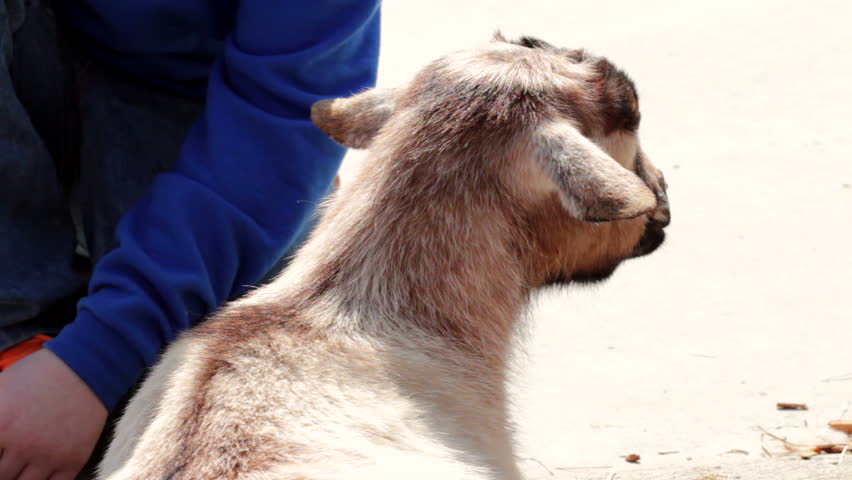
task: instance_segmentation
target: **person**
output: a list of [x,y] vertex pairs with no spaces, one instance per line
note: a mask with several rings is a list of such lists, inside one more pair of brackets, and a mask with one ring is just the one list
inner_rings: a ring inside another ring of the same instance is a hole
[[310,107],[317,99],[350,95],[374,84],[378,62],[380,8],[377,0],[320,0],[313,2],[262,0],[117,2],[113,0],[65,0],[52,5],[38,0],[0,0],[0,350],[11,359],[0,374],[0,480],[74,479],[89,458],[109,416],[174,337],[229,300],[239,296],[271,270],[303,230],[315,206],[330,186],[345,151],[310,124]]

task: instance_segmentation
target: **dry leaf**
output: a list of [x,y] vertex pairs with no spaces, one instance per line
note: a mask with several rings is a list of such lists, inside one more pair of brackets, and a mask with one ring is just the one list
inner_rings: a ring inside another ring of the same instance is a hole
[[625,461],[632,463],[638,463],[641,458],[640,455],[636,454],[630,454],[625,457]]
[[829,422],[829,426],[832,428],[846,433],[852,435],[852,419],[838,419]]
[[801,403],[797,403],[777,402],[777,410],[807,410],[808,408],[806,404]]
[[846,444],[819,444],[812,447],[812,451],[819,453],[838,453],[836,454],[842,453],[847,446]]

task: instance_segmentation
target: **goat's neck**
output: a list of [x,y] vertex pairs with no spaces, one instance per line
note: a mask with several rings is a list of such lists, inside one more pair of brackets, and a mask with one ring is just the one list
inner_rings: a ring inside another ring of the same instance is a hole
[[315,285],[325,285],[323,296],[336,299],[343,313],[340,317],[347,327],[370,332],[403,332],[412,336],[418,332],[461,348],[470,355],[501,369],[505,366],[514,327],[528,296],[512,241],[512,232],[505,214],[495,210],[493,203],[460,191],[435,194],[429,188],[382,195],[376,191],[388,186],[374,181],[342,189],[332,203],[312,240],[299,258],[310,263]]

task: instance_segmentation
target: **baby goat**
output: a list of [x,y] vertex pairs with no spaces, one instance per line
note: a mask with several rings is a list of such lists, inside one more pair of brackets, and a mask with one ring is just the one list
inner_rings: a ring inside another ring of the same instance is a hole
[[372,89],[349,98],[320,101],[312,109],[315,123],[344,146],[371,149],[356,179],[343,185],[327,202],[320,224],[280,278],[228,306],[172,345],[126,410],[100,472],[108,479],[165,480],[500,479],[520,479],[508,426],[505,381],[513,330],[533,290],[547,284],[604,279],[626,258],[651,253],[662,241],[669,214],[664,178],[641,151],[636,134],[640,116],[634,84],[608,61],[579,50],[561,49],[529,37],[512,43],[499,36],[482,47],[450,54],[428,65],[401,89]]

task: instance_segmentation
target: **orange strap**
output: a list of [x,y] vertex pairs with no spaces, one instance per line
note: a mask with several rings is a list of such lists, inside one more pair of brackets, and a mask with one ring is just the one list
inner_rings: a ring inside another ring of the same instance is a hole
[[7,369],[14,363],[31,354],[43,348],[43,344],[53,338],[44,334],[39,334],[31,338],[19,343],[0,352],[0,371]]

